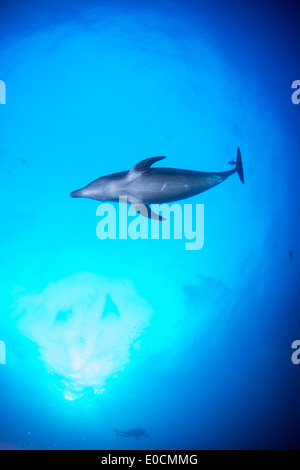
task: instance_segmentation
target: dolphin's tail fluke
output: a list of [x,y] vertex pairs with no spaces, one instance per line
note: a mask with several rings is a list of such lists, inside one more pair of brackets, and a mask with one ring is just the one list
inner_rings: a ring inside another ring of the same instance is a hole
[[242,161],[240,149],[238,146],[237,152],[236,169],[237,172],[242,183],[244,184],[244,174]]

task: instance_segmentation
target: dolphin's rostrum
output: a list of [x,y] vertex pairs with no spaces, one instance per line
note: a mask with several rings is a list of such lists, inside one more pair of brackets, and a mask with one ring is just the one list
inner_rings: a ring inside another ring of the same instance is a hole
[[[150,168],[155,163],[167,157],[161,156],[148,158],[136,164],[131,170],[121,172],[98,178],[83,188],[72,192],[70,196],[76,198],[88,198],[100,201],[105,201],[118,202],[120,197],[127,197],[127,201],[136,211],[153,219],[164,220],[163,217],[156,214],[150,209],[150,204],[157,204],[168,203],[188,198],[203,192],[219,184],[233,174],[237,172],[242,183],[244,183],[244,175],[240,149],[238,147],[237,152],[237,160],[229,163],[236,165],[233,169],[221,172],[206,172],[168,168]],[[147,208],[146,214],[140,210],[141,204]]]

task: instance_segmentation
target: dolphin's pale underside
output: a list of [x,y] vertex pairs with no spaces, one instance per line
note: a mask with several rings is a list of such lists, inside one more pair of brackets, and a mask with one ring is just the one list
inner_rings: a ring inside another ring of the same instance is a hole
[[[163,220],[162,216],[155,214],[150,207],[151,204],[157,204],[168,203],[189,198],[205,191],[219,184],[233,174],[237,172],[241,181],[244,184],[244,175],[240,149],[237,148],[237,160],[228,162],[236,167],[225,172],[206,172],[168,168],[152,168],[151,166],[156,162],[167,157],[161,156],[148,158],[136,164],[131,170],[121,172],[98,178],[83,188],[72,192],[70,196],[76,198],[88,198],[100,201],[105,201],[118,202],[120,197],[126,197],[129,204],[138,212],[151,218]],[[147,213],[141,211],[141,204],[147,208]]]

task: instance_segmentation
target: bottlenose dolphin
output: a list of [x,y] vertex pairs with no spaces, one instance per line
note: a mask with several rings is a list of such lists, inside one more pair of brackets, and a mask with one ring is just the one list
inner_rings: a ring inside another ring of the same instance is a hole
[[137,439],[138,439],[143,436],[145,437],[149,437],[150,436],[146,434],[146,430],[144,429],[139,428],[131,430],[125,431],[118,430],[114,428],[113,431],[116,432],[116,436],[118,439],[118,436],[127,437],[134,437]]
[[[154,213],[149,206],[151,204],[157,204],[168,203],[188,198],[203,192],[219,184],[233,174],[237,172],[242,183],[244,183],[244,175],[240,149],[238,147],[236,161],[231,161],[230,164],[234,164],[235,168],[227,171],[219,172],[207,172],[169,168],[150,168],[154,163],[166,158],[165,156],[160,156],[148,158],[138,163],[130,170],[104,176],[95,180],[83,188],[72,192],[70,196],[76,198],[88,198],[100,201],[108,201],[117,202],[121,196],[127,197],[127,202],[138,212],[150,218],[161,220],[165,218]],[[142,203],[147,209],[147,213],[141,211],[140,206]]]

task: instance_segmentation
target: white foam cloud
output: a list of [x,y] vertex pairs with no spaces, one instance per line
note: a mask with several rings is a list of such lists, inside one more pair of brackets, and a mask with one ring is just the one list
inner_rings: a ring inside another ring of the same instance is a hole
[[[17,325],[21,332],[37,344],[40,352],[41,358],[46,364],[47,370],[59,374],[62,378],[65,399],[74,399],[82,395],[87,387],[92,387],[95,393],[103,392],[107,379],[121,371],[130,361],[131,352],[150,321],[153,311],[147,303],[139,294],[130,281],[119,279],[109,279],[90,273],[82,273],[68,277],[47,285],[43,291],[18,295],[16,313],[20,315]],[[114,303],[119,315],[112,309],[111,314],[107,309],[107,298]]]

